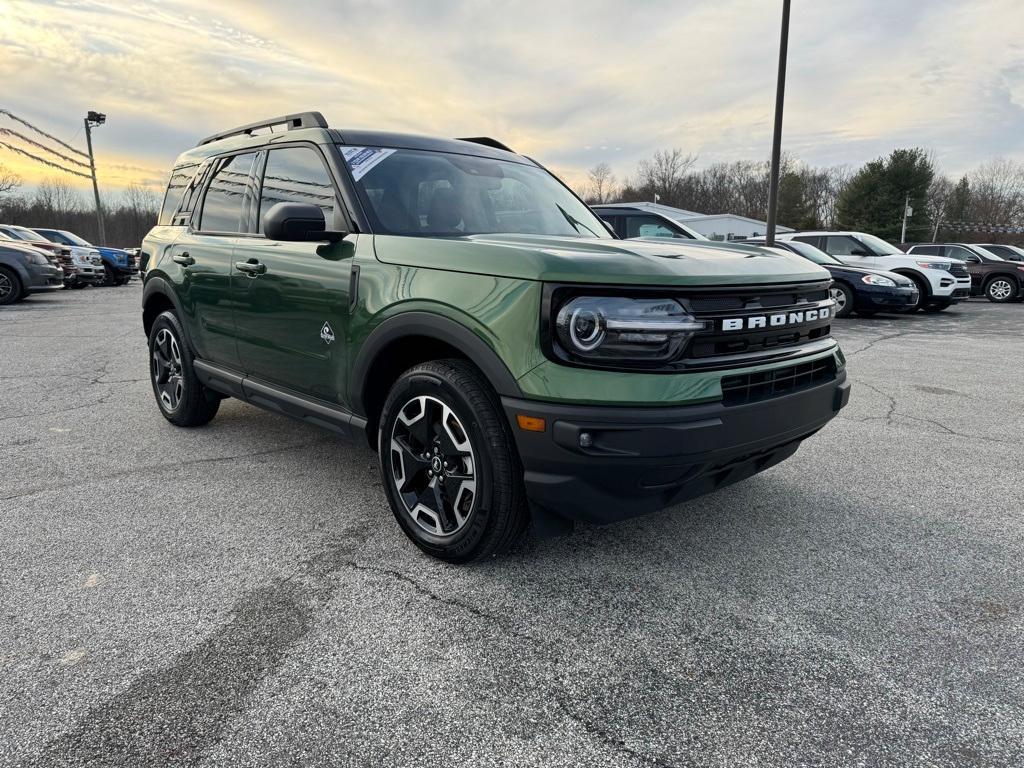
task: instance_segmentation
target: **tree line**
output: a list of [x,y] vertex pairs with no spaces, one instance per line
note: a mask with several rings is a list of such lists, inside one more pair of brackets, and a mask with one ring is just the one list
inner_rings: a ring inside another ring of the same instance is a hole
[[[849,166],[813,167],[790,156],[783,156],[780,168],[778,223],[796,229],[865,230],[897,244],[900,239],[904,207],[908,202],[913,215],[907,221],[907,242],[946,240],[1024,244],[1024,234],[964,230],[958,223],[1024,227],[1024,162],[1001,158],[988,161],[955,180],[939,171],[930,152],[920,148],[902,148],[853,170]],[[679,149],[661,150],[640,161],[633,175],[618,182],[610,165],[602,162],[590,168],[581,197],[589,203],[649,201],[700,213],[731,213],[762,220],[766,219],[770,166],[767,161],[718,162],[699,169],[696,156]]]
[[[90,198],[88,205],[76,189],[58,176],[45,179],[32,193],[21,192],[22,179],[0,166],[0,223],[34,227],[59,229],[73,232],[92,244],[100,244],[95,208]],[[112,201],[104,204],[104,225],[107,245],[118,247],[138,247],[144,237],[157,221],[160,199],[152,190],[136,185],[131,185]]]

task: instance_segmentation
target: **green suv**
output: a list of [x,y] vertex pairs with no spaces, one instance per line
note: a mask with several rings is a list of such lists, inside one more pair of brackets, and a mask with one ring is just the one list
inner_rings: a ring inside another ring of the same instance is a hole
[[648,513],[748,477],[790,456],[845,405],[849,396],[844,359],[830,332],[829,273],[799,256],[712,243],[618,239],[589,208],[543,167],[490,138],[447,139],[330,128],[316,112],[291,115],[216,134],[179,156],[156,225],[144,241],[143,325],[149,341],[153,390],[162,415],[177,426],[199,426],[213,418],[223,397],[234,397],[367,442],[378,452],[383,485],[394,516],[414,543],[430,555],[460,563],[501,551],[531,524],[542,534],[565,530],[576,520],[603,523]]

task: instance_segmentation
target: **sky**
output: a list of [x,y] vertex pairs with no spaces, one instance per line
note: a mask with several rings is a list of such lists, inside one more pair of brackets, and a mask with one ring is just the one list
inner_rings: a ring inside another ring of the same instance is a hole
[[[447,136],[490,135],[542,163],[579,188],[592,165],[607,161],[621,181],[656,150],[677,147],[698,156],[698,166],[721,160],[766,159],[770,148],[782,0],[589,0],[463,0],[277,0],[53,1],[0,0],[0,106],[84,150],[82,118],[89,108],[108,114],[108,123],[93,132],[99,179],[105,195],[134,182],[161,190],[175,157],[208,134],[266,117],[313,109],[321,111],[334,128],[370,128]],[[793,0],[783,138],[784,151],[812,165],[857,165],[903,146],[925,146],[942,170],[955,176],[997,155],[1024,160],[1024,4],[1019,0]],[[0,147],[0,163],[20,174],[29,187],[55,172]],[[0,114],[0,128],[25,130]]]

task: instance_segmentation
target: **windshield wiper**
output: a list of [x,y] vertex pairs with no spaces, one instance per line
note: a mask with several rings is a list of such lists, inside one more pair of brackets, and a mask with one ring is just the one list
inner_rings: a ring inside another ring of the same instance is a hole
[[556,204],[556,207],[567,221],[574,229],[577,233],[582,235],[580,228],[581,227],[589,232],[595,238],[599,237],[598,234],[569,214],[560,204]]

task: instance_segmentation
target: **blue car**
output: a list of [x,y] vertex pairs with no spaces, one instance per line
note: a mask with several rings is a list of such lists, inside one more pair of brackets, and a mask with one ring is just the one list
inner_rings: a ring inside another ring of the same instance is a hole
[[44,228],[33,228],[40,236],[52,242],[64,245],[86,247],[92,248],[100,252],[106,277],[104,284],[110,286],[117,286],[126,284],[133,276],[138,274],[137,256],[133,256],[124,250],[102,246],[93,246],[82,238],[70,232],[61,230]]

